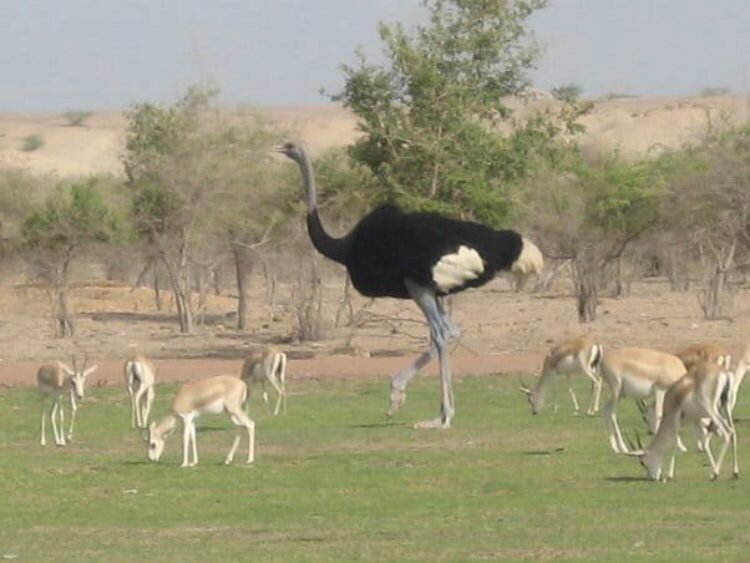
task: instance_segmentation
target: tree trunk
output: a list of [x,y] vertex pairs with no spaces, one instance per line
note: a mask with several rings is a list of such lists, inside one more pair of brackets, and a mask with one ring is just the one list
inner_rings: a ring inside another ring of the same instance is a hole
[[67,299],[67,288],[64,286],[59,286],[55,289],[54,298],[56,333],[58,337],[62,338],[74,336],[74,325],[70,317]]
[[576,259],[574,262],[575,283],[577,302],[577,310],[579,322],[584,323],[592,322],[596,320],[596,315],[598,296],[598,264],[592,259],[587,259]]
[[237,328],[241,330],[246,330],[248,325],[249,309],[250,298],[249,294],[250,286],[250,278],[254,264],[250,250],[243,246],[232,242],[231,249],[235,263],[235,268],[238,294],[237,317]]

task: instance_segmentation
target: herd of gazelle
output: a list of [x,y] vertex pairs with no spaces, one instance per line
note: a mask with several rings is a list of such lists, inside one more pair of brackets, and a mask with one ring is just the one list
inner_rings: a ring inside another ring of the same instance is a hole
[[[162,453],[167,436],[174,430],[179,418],[183,430],[182,467],[198,464],[195,420],[202,414],[217,414],[225,412],[236,427],[246,430],[248,438],[248,463],[254,462],[255,423],[247,414],[249,387],[258,383],[263,386],[263,399],[268,404],[265,382],[269,382],[278,395],[273,414],[278,414],[281,407],[286,413],[286,394],[285,377],[287,358],[284,352],[272,346],[268,346],[254,352],[244,361],[240,376],[223,374],[184,384],[177,392],[166,415],[157,422],[148,422],[154,398],[157,370],[155,364],[143,355],[134,353],[124,363],[124,376],[126,388],[131,404],[131,426],[148,433],[143,437],[147,444],[149,460],[158,461]],[[68,392],[72,412],[67,441],[72,439],[74,421],[77,408],[76,399],[83,399],[86,377],[96,370],[97,366],[86,368],[86,358],[79,369],[74,355],[71,367],[61,361],[41,366],[36,374],[41,400],[41,446],[46,445],[45,421],[50,418],[56,445],[66,446],[66,436],[64,432],[64,395]],[[239,431],[225,460],[226,465],[231,463],[241,440]]]
[[[564,341],[551,349],[544,360],[541,375],[533,388],[522,383],[521,389],[527,395],[533,414],[543,411],[547,386],[560,375],[566,375],[569,393],[577,415],[580,406],[570,381],[571,374],[583,373],[590,379],[592,388],[587,415],[598,413],[603,381],[610,387],[611,395],[602,410],[611,447],[615,453],[638,457],[652,479],[670,479],[674,476],[675,450],[686,451],[679,434],[682,423],[689,423],[695,432],[699,448],[708,457],[712,478],[718,477],[727,449],[732,446],[735,477],[739,474],[736,433],[732,417],[738,390],[750,365],[750,344],[731,370],[732,356],[727,349],[713,344],[695,345],[673,354],[645,348],[629,347],[606,349],[585,336]],[[248,436],[248,464],[254,461],[255,423],[247,414],[248,388],[259,383],[263,386],[263,401],[269,403],[264,384],[269,383],[278,396],[272,413],[286,412],[286,354],[275,347],[264,347],[251,354],[243,363],[240,376],[223,374],[184,384],[173,398],[169,411],[161,420],[148,423],[155,394],[156,365],[140,353],[131,355],[124,363],[125,384],[131,403],[131,425],[145,432],[149,459],[159,461],[165,441],[180,420],[183,430],[182,467],[198,464],[195,420],[202,414],[225,413],[239,430],[224,462],[231,463],[241,440],[242,428]],[[83,399],[86,379],[98,366],[86,367],[86,357],[79,368],[74,355],[71,367],[61,361],[39,367],[37,378],[41,399],[41,446],[46,444],[45,420],[50,419],[56,445],[64,445],[72,438],[78,399]],[[635,398],[653,436],[649,446],[627,444],[616,415],[617,404],[624,397]],[[70,426],[66,435],[64,428],[64,397],[67,391],[71,408]],[[710,446],[712,433],[724,440],[718,457],[714,456]],[[671,453],[669,464],[665,471],[664,460]],[[648,407],[644,401],[651,398],[653,402]]]
[[[544,408],[546,386],[562,373],[568,376],[568,388],[577,414],[579,406],[569,380],[570,373],[584,373],[592,382],[592,394],[588,414],[597,412],[602,381],[606,382],[612,394],[602,410],[610,445],[615,453],[637,457],[652,479],[663,480],[674,478],[675,450],[686,450],[680,439],[679,431],[683,423],[689,423],[696,434],[699,450],[704,451],[709,461],[712,479],[718,477],[725,454],[731,444],[733,451],[735,477],[739,475],[736,434],[732,416],[739,388],[746,373],[750,368],[750,344],[745,349],[733,370],[730,351],[713,344],[694,345],[673,354],[645,348],[627,347],[606,349],[587,338],[583,337],[565,341],[552,348],[545,358],[541,374],[534,388],[522,383],[521,389],[526,394],[534,415]],[[617,403],[624,397],[635,398],[654,437],[648,446],[626,444],[616,416]],[[709,443],[712,433],[724,440],[718,459],[714,456]],[[665,457],[671,453],[669,467],[664,469]],[[647,406],[644,401],[651,398],[654,402]]]

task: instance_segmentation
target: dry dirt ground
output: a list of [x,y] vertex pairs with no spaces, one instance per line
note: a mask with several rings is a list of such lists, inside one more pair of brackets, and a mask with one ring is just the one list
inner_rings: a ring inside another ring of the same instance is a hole
[[[87,351],[101,365],[94,379],[102,384],[120,382],[121,361],[133,346],[159,359],[162,379],[186,379],[223,371],[237,371],[243,355],[251,348],[265,342],[281,342],[290,353],[289,377],[376,376],[385,380],[426,345],[426,328],[414,304],[382,299],[366,308],[356,329],[333,326],[342,292],[342,280],[333,280],[326,286],[325,337],[315,344],[294,343],[294,310],[289,287],[280,288],[276,307],[267,306],[263,281],[257,279],[249,332],[233,330],[235,301],[230,295],[210,298],[205,323],[190,336],[178,335],[172,313],[155,311],[151,291],[103,283],[79,284],[72,293],[72,307],[77,316],[77,337],[72,341],[55,339],[49,315],[49,299],[44,290],[26,285],[0,285],[0,384],[32,384],[38,362],[69,357],[74,346]],[[598,321],[585,327],[577,324],[573,298],[565,288],[545,296],[511,293],[506,282],[500,279],[487,287],[457,296],[453,304],[454,317],[464,334],[452,357],[455,373],[512,373],[537,371],[544,352],[554,341],[569,335],[592,332],[604,345],[645,345],[671,350],[685,343],[710,340],[738,347],[749,339],[750,297],[745,290],[736,295],[734,321],[704,321],[694,292],[672,293],[662,280],[635,284],[628,299],[601,299]],[[619,148],[623,154],[642,155],[700,140],[710,128],[747,122],[750,114],[748,98],[736,96],[690,98],[625,98],[600,101],[584,120],[587,130],[579,142],[591,151]],[[107,173],[121,175],[119,156],[123,145],[126,122],[122,111],[93,113],[83,127],[69,127],[61,114],[0,114],[0,167],[21,168],[37,175],[68,176]],[[335,105],[261,109],[267,116],[293,131],[315,153],[352,142],[358,134],[352,115]],[[26,136],[39,135],[45,144],[29,153],[21,150]],[[367,303],[358,298],[355,310]]]
[[[151,290],[110,283],[79,283],[72,292],[72,306],[76,313],[77,333],[73,340],[55,339],[49,315],[49,298],[42,288],[26,285],[7,285],[0,287],[0,385],[33,385],[37,368],[42,360],[69,359],[73,348],[84,351],[101,367],[93,377],[93,385],[121,384],[122,358],[135,347],[158,360],[161,381],[187,380],[223,372],[238,372],[243,356],[252,348],[269,342],[280,343],[290,355],[288,378],[377,377],[385,381],[426,346],[426,328],[414,303],[387,299],[370,302],[356,296],[353,304],[361,319],[356,328],[333,326],[344,286],[333,278],[325,287],[325,336],[316,343],[299,343],[294,340],[295,313],[289,287],[279,287],[274,308],[267,305],[263,278],[253,280],[254,290],[251,329],[243,332],[233,329],[235,300],[232,296],[211,296],[204,321],[191,335],[179,335],[172,311],[156,311]],[[662,279],[635,283],[628,298],[601,298],[596,322],[581,326],[576,319],[574,298],[565,288],[545,294],[514,293],[505,279],[497,279],[486,287],[457,295],[452,303],[453,317],[464,332],[451,357],[455,374],[498,373],[537,373],[546,350],[560,338],[586,333],[594,335],[604,346],[639,345],[671,350],[693,342],[714,341],[738,349],[750,339],[750,292],[742,290],[736,294],[734,320],[705,321],[694,291],[672,292]],[[436,374],[436,365],[431,365],[424,373]]]

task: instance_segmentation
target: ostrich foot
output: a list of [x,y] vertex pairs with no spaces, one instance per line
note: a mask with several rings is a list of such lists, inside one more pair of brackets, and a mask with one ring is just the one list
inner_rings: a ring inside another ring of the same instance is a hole
[[447,418],[439,417],[434,419],[425,421],[421,421],[414,424],[413,429],[447,429],[451,427],[451,420]]

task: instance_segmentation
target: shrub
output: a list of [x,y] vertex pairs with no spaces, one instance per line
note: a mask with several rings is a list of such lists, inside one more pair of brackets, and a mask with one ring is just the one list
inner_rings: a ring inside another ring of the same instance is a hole
[[90,111],[68,111],[63,114],[68,126],[75,127],[80,127],[84,125],[86,120],[94,113]]
[[21,150],[27,152],[31,152],[36,150],[40,148],[44,145],[44,140],[42,136],[38,134],[33,134],[24,138],[22,143]]

